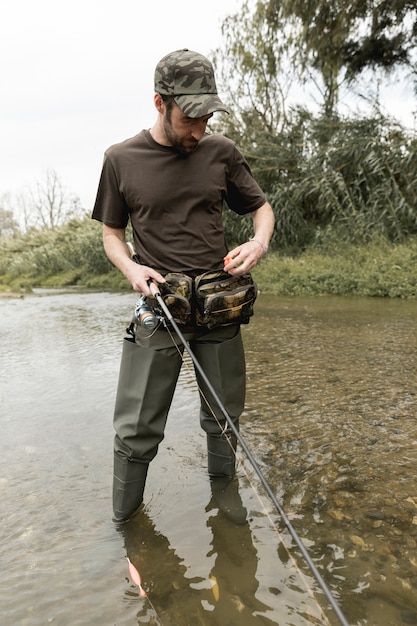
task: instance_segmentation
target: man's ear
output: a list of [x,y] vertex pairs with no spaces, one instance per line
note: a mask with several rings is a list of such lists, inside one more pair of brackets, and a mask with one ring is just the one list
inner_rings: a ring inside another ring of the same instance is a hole
[[155,106],[159,113],[163,113],[164,111],[164,103],[162,98],[160,94],[156,93],[154,95],[154,102]]

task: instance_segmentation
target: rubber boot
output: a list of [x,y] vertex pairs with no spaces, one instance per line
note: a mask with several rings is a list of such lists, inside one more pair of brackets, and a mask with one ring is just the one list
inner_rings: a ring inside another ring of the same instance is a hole
[[235,435],[227,431],[222,435],[215,435],[207,434],[208,469],[208,473],[211,478],[222,476],[231,479],[235,473],[235,465],[237,440]]
[[131,517],[142,503],[144,490],[148,468],[148,464],[130,461],[122,457],[115,453],[114,458],[113,491],[113,500],[114,522],[124,522]]
[[210,478],[211,490],[214,502],[217,506],[225,515],[229,519],[235,523],[242,524],[246,522],[247,516],[247,510],[243,505],[238,490],[238,481],[233,479],[235,472],[236,451],[237,439],[233,433],[227,432],[223,435],[217,436],[207,434],[208,463],[208,471]]
[[235,473],[236,450],[237,438],[233,433],[227,432],[223,435],[217,436],[207,434],[208,463],[208,471],[210,478],[211,490],[213,499],[219,510],[223,512],[228,519],[238,524],[242,524],[246,522],[247,518],[247,510],[243,505],[238,490],[238,481],[233,478]]

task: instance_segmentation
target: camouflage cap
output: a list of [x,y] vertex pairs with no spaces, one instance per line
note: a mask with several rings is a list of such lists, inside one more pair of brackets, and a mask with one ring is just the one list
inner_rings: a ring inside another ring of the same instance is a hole
[[175,102],[188,117],[195,118],[201,117],[217,111],[228,112],[225,106],[218,96],[213,67],[210,61],[201,54],[185,49],[181,49],[168,54],[160,60],[155,71],[155,92],[164,95],[174,95]]

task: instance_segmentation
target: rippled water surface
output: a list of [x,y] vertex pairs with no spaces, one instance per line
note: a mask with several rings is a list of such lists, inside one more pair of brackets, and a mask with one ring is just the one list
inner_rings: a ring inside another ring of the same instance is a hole
[[[189,360],[185,361],[168,421],[166,437],[150,470],[142,512],[119,530],[111,522],[112,414],[122,341],[135,299],[133,294],[48,294],[0,301],[1,498],[0,559],[0,614],[3,625],[115,625],[159,624],[223,626],[339,624],[242,451],[239,455],[239,494],[248,513],[248,524],[238,526],[223,516],[212,499],[206,471],[205,438],[198,425],[198,397]],[[248,369],[247,409],[242,417],[241,434],[351,625],[361,626],[417,624],[417,330],[417,303],[372,299],[328,298],[279,298],[260,295],[254,320],[243,329]],[[139,569],[148,597],[143,599],[128,577],[126,554]]]

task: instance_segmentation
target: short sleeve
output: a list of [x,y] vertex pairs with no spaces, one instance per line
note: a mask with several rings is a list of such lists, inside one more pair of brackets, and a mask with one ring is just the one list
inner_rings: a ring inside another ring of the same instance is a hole
[[111,160],[110,156],[106,153],[104,157],[103,165],[98,188],[95,204],[93,209],[92,218],[102,222],[110,227],[117,228],[126,228],[129,220],[129,210],[122,192],[120,190],[120,186],[117,174]]

